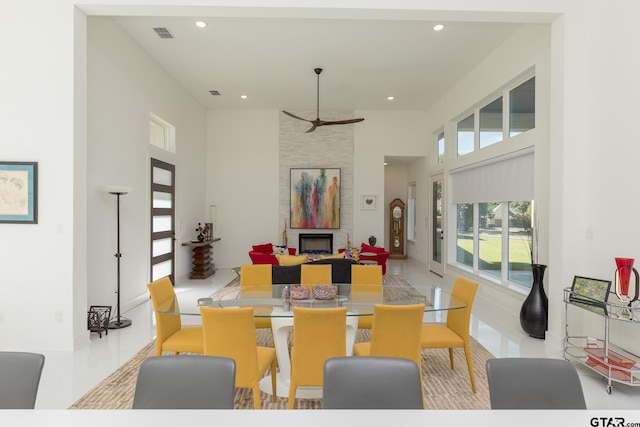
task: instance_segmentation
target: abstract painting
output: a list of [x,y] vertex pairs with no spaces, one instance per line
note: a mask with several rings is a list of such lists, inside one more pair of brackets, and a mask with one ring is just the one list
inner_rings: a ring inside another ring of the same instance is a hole
[[291,192],[290,205],[290,228],[295,229],[340,229],[340,202],[341,170],[337,168],[291,168],[290,173]]

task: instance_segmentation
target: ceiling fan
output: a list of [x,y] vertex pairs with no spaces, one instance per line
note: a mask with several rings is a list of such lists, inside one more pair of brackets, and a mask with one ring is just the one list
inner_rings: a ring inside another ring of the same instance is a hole
[[305,119],[283,110],[285,114],[296,119],[306,121],[312,124],[312,127],[304,133],[309,133],[314,131],[318,126],[333,125],[348,124],[360,122],[364,120],[364,118],[349,119],[345,120],[329,121],[324,121],[319,118],[319,80],[321,72],[323,71],[322,68],[315,68],[314,70],[317,76],[317,114],[315,120],[309,120]]

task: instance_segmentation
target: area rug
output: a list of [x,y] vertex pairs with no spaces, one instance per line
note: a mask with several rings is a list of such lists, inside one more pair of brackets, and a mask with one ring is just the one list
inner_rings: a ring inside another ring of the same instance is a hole
[[[494,357],[472,337],[471,347],[477,393],[472,392],[463,349],[454,349],[454,370],[450,369],[448,349],[431,349],[422,351],[423,382],[426,410],[447,410],[490,409],[489,395],[485,365],[486,361]],[[154,354],[155,342],[151,342],[123,365],[74,403],[69,409],[131,409],[138,370],[143,361]],[[237,388],[235,396],[234,409],[253,409],[252,390],[245,388]],[[260,393],[262,409],[286,409],[288,398],[278,398],[274,403],[270,394]],[[296,409],[322,409],[322,399],[296,399]],[[273,346],[271,331],[267,329],[258,329],[258,345]],[[400,276],[390,276],[385,278],[385,285],[408,284]],[[370,337],[370,330],[358,330],[356,342],[368,341]],[[233,293],[232,288],[238,285],[239,281],[235,280],[215,293]]]

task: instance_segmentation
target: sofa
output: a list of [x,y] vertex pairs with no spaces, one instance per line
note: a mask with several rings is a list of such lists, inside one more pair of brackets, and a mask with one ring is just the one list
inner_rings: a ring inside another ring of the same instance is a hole
[[[357,261],[349,259],[327,258],[306,263],[309,264],[330,264],[332,267],[332,283],[338,283],[351,284],[351,267],[353,264],[357,264]],[[272,265],[272,284],[299,284],[300,280],[301,264],[288,266],[282,265]]]
[[[265,244],[252,245],[252,250],[248,253],[251,260],[253,264],[266,264],[279,265],[279,262],[274,251],[274,245],[270,243]],[[286,248],[286,252],[290,255],[296,255],[296,248],[292,248],[288,247],[290,248]],[[285,247],[275,246],[276,249],[283,249]]]
[[[362,243],[358,251],[358,260],[365,260],[376,261],[378,265],[382,265],[382,271],[383,275],[386,274],[386,263],[390,256],[390,252],[385,250],[383,247],[372,246],[366,243]],[[362,253],[372,253],[376,255],[362,255]],[[339,249],[340,254],[345,251],[345,249]]]

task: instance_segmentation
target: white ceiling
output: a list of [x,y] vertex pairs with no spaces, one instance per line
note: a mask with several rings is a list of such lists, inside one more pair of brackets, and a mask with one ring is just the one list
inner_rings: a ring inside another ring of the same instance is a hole
[[[209,17],[204,19],[208,25],[205,29],[194,26],[197,18],[121,16],[112,18],[207,109],[282,109],[294,112],[305,112],[310,120],[316,109],[316,67],[324,68],[320,80],[320,110],[426,110],[485,57],[523,24],[468,22],[443,22],[446,28],[436,33],[432,28],[436,22],[420,20],[359,20],[341,19],[231,18]],[[160,39],[153,27],[167,27],[175,39]],[[209,90],[218,90],[221,96],[211,96]],[[388,101],[386,96],[395,96],[394,101]]]

